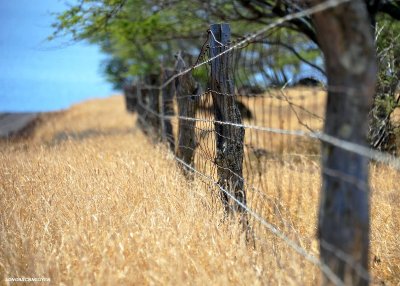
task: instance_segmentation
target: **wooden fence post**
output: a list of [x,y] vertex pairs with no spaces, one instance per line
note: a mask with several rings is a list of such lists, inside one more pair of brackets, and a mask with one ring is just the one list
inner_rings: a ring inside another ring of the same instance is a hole
[[[377,67],[376,66],[374,40],[367,8],[363,0],[348,2],[331,9],[313,15],[319,44],[324,54],[328,81],[328,96],[324,132],[328,135],[367,147],[368,114],[371,108],[375,89]],[[343,149],[323,141],[322,146],[322,172],[323,182],[320,203],[318,233],[320,241],[320,253],[322,261],[330,267],[346,285],[366,285],[370,283],[368,276],[369,258],[370,212],[369,162],[366,157]],[[341,252],[346,254],[353,261],[346,261],[340,256]],[[314,3],[322,3],[324,0],[315,0]],[[355,270],[361,266],[363,271]],[[323,283],[328,285],[328,280]]]
[[135,111],[136,111],[137,103],[137,87],[131,83],[124,85],[123,89],[124,91],[124,95],[126,107],[127,111],[131,113]]
[[[173,99],[175,91],[174,81],[173,81],[163,88],[160,94],[160,112],[162,116],[161,119],[162,134],[161,134],[163,141],[168,142],[171,150],[175,152],[175,142],[174,138],[173,129],[170,116],[174,115]],[[174,71],[171,69],[164,69],[162,76],[162,82],[164,83],[170,79],[174,75]]]
[[146,119],[148,124],[151,128],[154,135],[159,136],[161,132],[161,121],[159,115],[160,107],[159,98],[159,94],[160,90],[158,88],[160,81],[159,75],[155,74],[151,74],[145,77],[145,83],[147,86],[145,88],[147,95],[147,105],[146,105],[148,109]]
[[[243,147],[244,135],[244,128],[225,124],[215,123],[216,139],[216,146],[217,152],[216,157],[216,161],[218,169],[218,183],[226,190],[231,191],[236,199],[245,205],[246,203],[246,195],[242,175],[242,168],[244,151]],[[234,85],[231,68],[231,64],[232,56],[229,52],[217,57],[211,61],[211,86],[214,109],[215,120],[221,122],[226,122],[240,124],[242,123],[241,115],[235,101]],[[210,36],[210,58],[212,58],[229,48],[230,40],[230,28],[229,24],[213,24],[210,27],[211,38]],[[229,198],[227,194],[221,191],[221,196],[226,212],[229,212]],[[234,204],[236,209],[242,212],[245,210],[236,204]]]
[[[195,126],[196,122],[184,119],[185,118],[195,118],[199,100],[198,96],[201,92],[200,85],[195,80],[190,72],[181,76],[176,79],[176,95],[178,107],[179,120],[178,123],[178,139],[176,153],[177,157],[184,161],[187,165],[193,165],[194,153],[197,144],[195,134]],[[186,68],[186,64],[183,59],[180,53],[177,56],[177,62],[175,68],[176,72],[182,71]],[[188,172],[190,172],[187,168],[183,168]]]
[[146,112],[147,100],[147,89],[143,88],[143,84],[139,80],[136,86],[137,102],[137,109],[136,107],[138,117],[137,120],[137,124],[140,129],[147,135],[148,133],[147,110]]

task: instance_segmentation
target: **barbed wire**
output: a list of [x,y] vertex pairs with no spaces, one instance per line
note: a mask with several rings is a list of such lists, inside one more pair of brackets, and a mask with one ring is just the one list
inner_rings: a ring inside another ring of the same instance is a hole
[[[302,247],[289,238],[277,228],[240,201],[228,191],[224,189],[221,185],[216,182],[210,177],[200,172],[177,157],[175,155],[175,160],[198,175],[209,180],[209,182],[216,186],[238,205],[259,222],[272,233],[281,239],[290,247],[295,251],[302,256],[308,261],[319,267],[324,274],[336,285],[345,285],[343,281],[335,274],[334,274],[330,268],[316,257],[308,252]],[[365,278],[369,280],[369,275]]]
[[193,70],[213,61],[221,56],[230,52],[248,43],[270,30],[286,22],[304,17],[333,8],[340,5],[352,0],[327,0],[314,6],[295,13],[293,13],[277,19],[263,28],[258,31],[253,33],[231,46],[214,56],[202,62],[196,64],[184,70],[177,73],[169,79],[162,84],[157,86],[147,85],[144,87],[148,88],[152,88],[161,90],[173,82],[177,78],[186,74],[193,71]]
[[[274,226],[261,216],[240,201],[233,195],[219,184],[211,177],[201,172],[174,155],[174,159],[187,168],[209,180],[209,182],[216,186],[237,204],[269,230],[283,240],[293,249],[315,265],[319,266],[324,273],[329,276],[329,272],[333,273],[327,265],[322,264],[322,262],[286,236]],[[370,279],[368,272],[349,255],[326,242],[320,245],[327,249],[354,269],[360,277],[369,281]],[[362,190],[368,188],[365,184],[352,176],[341,173],[336,170],[329,169],[325,169],[323,173],[333,177],[340,178],[347,182],[355,185]],[[176,118],[203,122],[223,124],[226,123],[238,127],[250,128],[251,126],[240,124],[195,118],[189,118],[178,116],[162,116],[158,113],[143,106],[145,108],[150,112],[159,117]],[[206,158],[201,154],[198,155],[201,156],[219,168],[225,169],[244,182],[248,186],[248,190],[253,191],[265,197],[267,196],[252,185],[247,183],[245,179],[230,169],[224,167],[217,164],[209,154]],[[258,130],[268,130],[269,132],[288,135],[305,136],[310,134],[302,130],[281,130],[272,128],[268,128],[256,126]],[[344,285],[335,279],[335,277],[328,278],[337,285]],[[311,138],[320,139],[315,136],[310,136]],[[214,130],[210,130],[214,133],[219,134]],[[180,146],[186,148],[191,148],[187,146]],[[273,197],[269,197],[272,201]],[[232,140],[232,138],[226,138]]]
[[[265,68],[264,64],[256,61],[269,53],[263,54],[265,46],[255,47],[258,37],[287,21],[325,10],[350,1],[348,0],[331,0],[294,14],[278,19],[255,33],[226,45],[220,42],[210,30],[207,39],[203,44],[195,64],[188,68],[184,66],[160,85],[139,85],[144,89],[160,91],[172,83],[176,89],[179,81],[186,75],[203,71],[209,80],[210,76],[209,63],[225,54],[236,51],[234,65],[239,66],[243,63],[243,70],[249,69],[251,73],[233,74],[234,80],[239,82],[244,89],[228,93],[220,92],[199,83],[195,91],[185,92],[194,94],[176,94],[169,103],[178,108],[178,114],[165,114],[159,110],[154,110],[148,100],[139,100],[137,104],[144,110],[144,122],[152,116],[163,122],[168,120],[179,128],[193,128],[194,145],[175,144],[173,134],[166,135],[168,141],[173,143],[179,149],[190,150],[192,163],[187,163],[174,153],[174,158],[185,168],[203,179],[208,188],[216,187],[231,200],[226,206],[234,211],[238,210],[232,204],[241,208],[263,227],[282,240],[287,245],[316,266],[336,285],[343,285],[343,281],[335,275],[329,267],[300,245],[300,241],[311,240],[300,234],[296,220],[292,220],[292,209],[288,210],[288,206],[281,202],[283,188],[281,184],[282,175],[276,164],[297,172],[302,176],[307,171],[312,174],[319,170],[319,175],[338,178],[345,183],[351,184],[360,190],[369,190],[368,184],[356,177],[339,171],[320,166],[315,160],[320,158],[320,153],[301,154],[307,161],[299,162],[293,149],[284,150],[284,137],[290,147],[292,137],[301,137],[306,142],[322,142],[391,167],[396,170],[400,170],[400,160],[393,156],[344,139],[335,137],[320,131],[319,123],[323,123],[325,118],[304,104],[306,96],[291,96],[285,93],[285,88],[289,84],[290,78],[282,88],[278,88],[273,92],[246,90],[244,85],[257,86],[259,82],[254,76]],[[244,101],[251,112],[249,117],[239,123],[219,120],[215,120],[216,108],[211,101],[215,95],[236,100],[237,106]],[[217,159],[216,138],[241,144],[243,151],[243,171],[237,172],[218,163]],[[349,255],[324,241],[320,241],[320,247],[329,251],[339,259],[354,269],[359,276],[367,281],[371,281],[367,270]],[[228,173],[244,186],[241,190],[249,200],[242,202],[216,179],[220,170]],[[246,136],[242,142],[233,136],[219,132],[219,126],[228,126],[246,130]],[[223,51],[213,57],[207,54],[210,39],[217,43],[217,47],[224,47]],[[322,92],[353,92],[348,88],[337,86],[323,86]],[[179,114],[179,104],[190,102],[190,117]],[[276,183],[273,190],[278,196],[273,196],[268,192],[270,177],[262,178],[267,175],[272,173]],[[289,203],[291,199],[294,183],[289,178],[286,195]],[[278,127],[271,123],[272,112],[277,112],[279,118]],[[307,116],[318,121],[317,127],[310,125],[303,119]],[[271,134],[275,134],[280,144],[277,148],[273,147]],[[302,197],[297,197],[296,214],[298,213],[302,203]],[[291,128],[292,113],[300,127]],[[276,226],[266,217],[273,212],[277,215],[272,218]],[[283,116],[286,116],[287,126],[283,124]],[[266,74],[261,74],[262,80],[266,81]],[[293,234],[298,243],[288,236]],[[301,184],[310,183],[301,178]],[[182,55],[178,54],[178,59],[183,61]],[[267,163],[272,169],[266,171]],[[270,136],[267,141],[265,134]],[[314,101],[313,105],[321,103]],[[232,72],[237,71],[236,66]],[[250,102],[253,106],[251,111]]]
[[300,130],[289,130],[276,128],[266,127],[244,124],[221,121],[211,119],[193,118],[176,115],[172,116],[163,116],[147,108],[147,106],[139,104],[148,111],[161,118],[170,119],[177,118],[183,120],[198,122],[204,122],[231,126],[236,127],[242,127],[246,129],[250,129],[284,135],[290,135],[313,138],[340,148],[375,161],[386,164],[399,171],[400,171],[400,159],[399,159],[392,155],[388,154],[354,143],[320,132],[315,132]]

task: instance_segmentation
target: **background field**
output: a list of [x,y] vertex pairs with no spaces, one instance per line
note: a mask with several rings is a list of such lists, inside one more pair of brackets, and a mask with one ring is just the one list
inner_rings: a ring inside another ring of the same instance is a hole
[[[245,237],[236,221],[223,219],[222,208],[216,195],[200,181],[186,179],[165,146],[153,142],[134,127],[135,117],[126,113],[122,96],[115,96],[107,99],[86,102],[61,113],[42,115],[34,131],[26,138],[0,142],[0,280],[3,285],[6,277],[51,277],[51,284],[80,285],[132,284],[147,285],[161,284],[220,285],[311,285],[320,283],[320,271],[296,254],[277,238],[257,225],[256,248],[246,243]],[[249,205],[255,208],[290,237],[309,251],[318,256],[318,246],[315,239],[318,196],[320,185],[319,164],[304,157],[284,164],[279,160],[268,160],[262,168],[262,176],[268,176],[268,186],[261,186],[262,193],[251,193]],[[375,284],[396,285],[400,284],[400,248],[398,232],[400,228],[400,196],[398,184],[400,177],[398,173],[384,166],[371,165],[372,203],[372,245],[371,266]],[[315,155],[315,150],[291,137],[290,142],[297,149],[279,150],[283,153]],[[285,113],[285,107],[278,108],[271,112],[273,124],[289,127],[277,117]],[[290,125],[294,130],[298,121],[288,119]],[[316,109],[323,104],[323,99],[317,102]],[[272,142],[283,140],[277,135]],[[269,142],[267,137],[256,142]]]

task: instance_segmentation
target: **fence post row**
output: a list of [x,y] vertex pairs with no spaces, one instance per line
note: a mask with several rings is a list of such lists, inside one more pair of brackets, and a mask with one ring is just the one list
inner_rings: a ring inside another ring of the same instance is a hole
[[[216,139],[216,162],[218,169],[218,182],[224,189],[232,191],[236,199],[246,205],[246,197],[242,175],[242,168],[244,152],[243,148],[244,134],[245,132],[243,127],[239,127],[217,123],[215,123]],[[231,74],[231,67],[232,53],[226,53],[217,57],[211,61],[211,84],[215,120],[219,122],[242,123],[241,114],[236,104],[234,90],[234,83]],[[229,48],[230,40],[230,28],[229,24],[214,24],[210,26],[211,35],[210,40],[210,58],[212,58]],[[229,212],[229,199],[227,194],[221,191],[221,196],[226,212]],[[245,210],[235,204],[235,208],[242,212]]]
[[[173,132],[173,128],[171,122],[171,118],[174,114],[173,99],[175,92],[175,87],[173,83],[170,83],[162,89],[160,95],[160,99],[159,106],[160,104],[161,124],[161,137],[164,142],[168,142],[170,148],[174,153],[175,149],[175,144]],[[175,74],[173,69],[164,69],[162,75],[162,81],[163,83],[167,81]]]
[[[341,88],[329,90],[324,133],[343,140],[365,146],[368,123],[368,112],[371,107],[376,78],[375,48],[368,24],[368,14],[362,2],[354,1],[330,11],[320,12],[313,16],[319,41],[324,54],[329,86]],[[322,188],[319,211],[318,232],[321,259],[337,276],[347,284],[358,285],[368,285],[370,281],[368,270],[369,265],[370,205],[370,189],[368,179],[369,166],[367,158],[326,142],[322,142]],[[241,113],[235,97],[234,84],[231,70],[232,52],[222,53],[230,47],[230,26],[226,24],[214,24],[210,26],[209,55],[211,60],[210,85],[213,104],[216,150],[215,163],[217,167],[218,183],[224,189],[230,191],[239,202],[246,206],[246,193],[243,180],[244,128],[223,123],[227,122],[242,125]],[[175,91],[178,111],[178,134],[176,150],[176,156],[188,165],[193,165],[195,150],[197,146],[195,129],[196,121],[186,119],[195,117],[200,100],[201,88],[190,72],[186,72],[162,90],[155,88],[143,87],[138,83],[136,87],[137,107],[139,125],[146,134],[149,129],[160,135],[169,142],[171,150],[175,149],[172,125],[170,118],[174,113],[173,98]],[[182,54],[178,54],[175,71],[165,70],[162,76],[162,82],[166,82],[176,73],[187,69]],[[230,212],[230,203],[229,196],[221,190],[220,194],[226,214]],[[145,77],[145,85],[159,86],[159,76],[152,75]],[[354,42],[363,44],[363,53],[354,52],[348,44]],[[345,62],[337,60],[338,51],[348,54]],[[127,101],[134,93],[133,87],[125,90]],[[234,209],[244,214],[246,209],[235,204]],[[327,34],[337,35],[335,45]],[[350,257],[350,261],[339,256],[340,251]],[[345,20],[350,18],[355,20],[351,23]],[[192,172],[183,166],[187,174]],[[326,275],[324,283],[328,283],[329,279]],[[362,65],[353,66],[361,60]],[[161,114],[162,118],[157,117],[156,113]],[[346,15],[341,18],[336,15]]]
[[[193,165],[194,153],[197,144],[195,134],[195,126],[196,122],[194,121],[185,120],[184,118],[195,118],[196,113],[199,102],[199,95],[202,91],[200,85],[196,82],[191,73],[185,73],[185,74],[177,78],[175,83],[176,87],[176,96],[179,116],[178,125],[178,144],[176,152],[177,157],[184,161],[187,165]],[[177,73],[186,69],[186,64],[180,52],[177,56],[177,60],[175,68]],[[191,172],[191,171],[183,167],[187,172]]]

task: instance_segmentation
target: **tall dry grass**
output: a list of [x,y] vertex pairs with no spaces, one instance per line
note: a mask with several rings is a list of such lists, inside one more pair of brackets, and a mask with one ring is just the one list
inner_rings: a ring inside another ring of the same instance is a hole
[[[54,285],[153,285],[157,284],[224,285],[311,285],[320,283],[319,270],[288,248],[281,240],[254,223],[257,233],[255,249],[247,243],[240,227],[234,220],[224,219],[217,196],[199,180],[189,181],[182,174],[172,157],[163,146],[155,145],[139,131],[134,128],[134,118],[125,113],[122,97],[87,102],[62,113],[44,116],[42,123],[30,138],[17,141],[0,143],[0,283],[6,284],[5,279],[11,277],[49,277]],[[318,247],[314,238],[320,180],[317,172],[304,174],[291,165],[276,164],[268,167],[269,182],[267,195],[272,199],[263,200],[255,195],[251,203],[269,219],[309,251],[318,255]],[[387,285],[397,285],[400,280],[400,252],[398,238],[400,215],[398,207],[400,201],[398,182],[400,178],[398,172],[375,165],[372,169],[372,245],[371,266],[376,284],[383,280]],[[286,190],[301,182],[307,182],[308,192],[290,195]],[[276,211],[297,203],[297,207],[290,207],[290,216],[280,218]],[[262,206],[261,202],[271,202]]]

